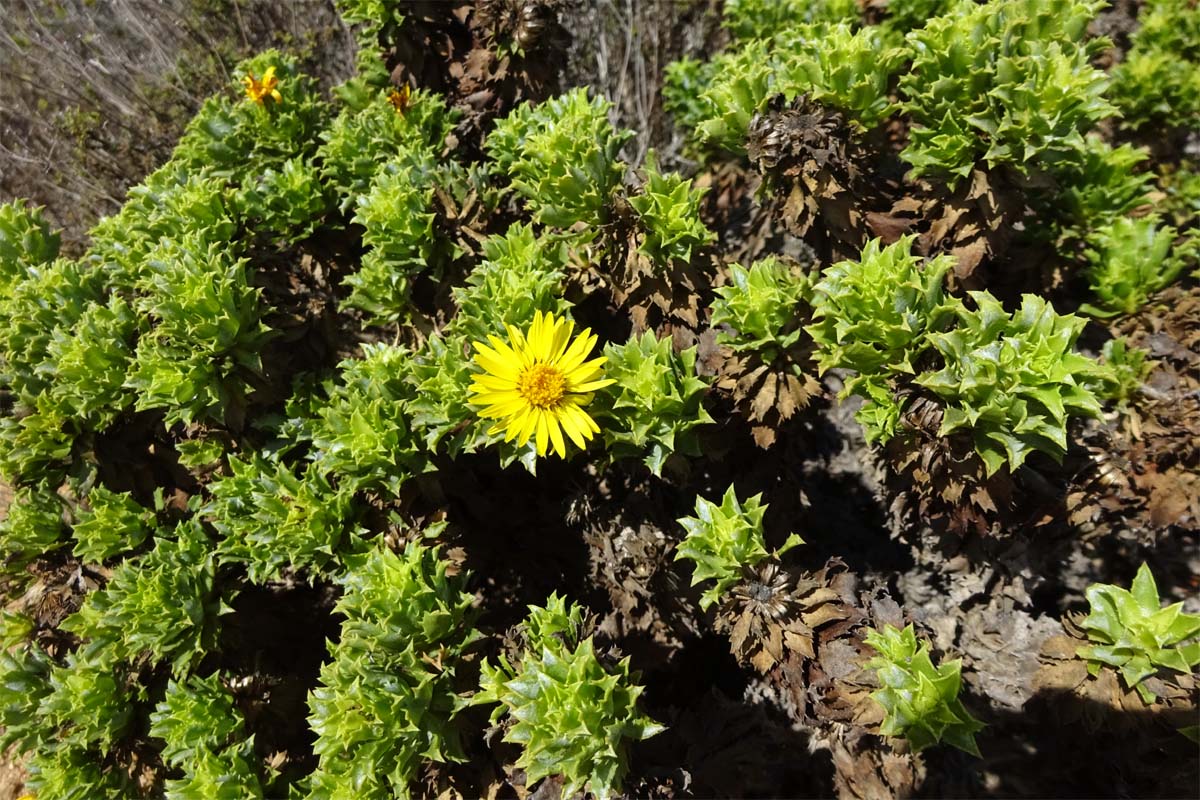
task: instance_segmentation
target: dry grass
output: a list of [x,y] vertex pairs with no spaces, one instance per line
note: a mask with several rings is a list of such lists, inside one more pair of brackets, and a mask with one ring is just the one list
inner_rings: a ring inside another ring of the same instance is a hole
[[331,83],[353,71],[353,43],[329,0],[8,0],[0,33],[0,200],[23,196],[45,206],[53,221],[64,228],[67,245],[78,247],[86,230],[100,216],[118,209],[127,188],[166,159],[183,126],[207,95],[227,81],[234,62],[270,46],[284,47],[305,57],[308,69]]

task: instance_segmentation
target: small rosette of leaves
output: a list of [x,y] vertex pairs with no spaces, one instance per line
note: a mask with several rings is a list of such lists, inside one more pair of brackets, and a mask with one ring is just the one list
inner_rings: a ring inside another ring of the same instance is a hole
[[329,382],[311,396],[299,396],[288,406],[291,417],[288,426],[292,438],[310,445],[309,457],[324,477],[334,476],[354,489],[386,489],[394,493],[407,479],[425,470],[426,462],[407,412],[407,401],[411,399],[411,386],[405,381],[411,367],[412,355],[406,348],[381,344],[364,345],[362,358],[346,360],[339,365],[340,377],[337,382]]
[[1131,46],[1122,62],[1111,71],[1112,85],[1109,96],[1121,112],[1121,125],[1131,129],[1145,129],[1155,126],[1193,128],[1200,117],[1200,10],[1189,0],[1152,0],[1143,5],[1138,17],[1138,27],[1131,35]]
[[694,252],[713,241],[715,237],[700,220],[700,203],[706,190],[693,188],[693,182],[675,173],[660,174],[652,150],[647,158],[646,179],[638,194],[629,198],[629,202],[636,212],[643,237],[639,250],[657,264],[668,264],[674,261],[690,262]]
[[148,257],[148,273],[140,283],[144,295],[138,300],[137,310],[154,322],[153,330],[140,337],[127,386],[138,392],[136,406],[139,410],[164,408],[167,424],[203,420],[236,423],[243,417],[247,396],[262,374],[261,350],[272,334],[261,321],[262,309],[259,290],[250,285],[246,260],[231,256],[229,245],[205,244],[189,234],[180,241],[167,241]]
[[523,330],[531,324],[537,311],[562,315],[569,311],[569,303],[561,297],[567,256],[565,244],[536,236],[531,225],[518,223],[511,226],[503,236],[491,236],[482,243],[484,259],[467,277],[464,285],[455,287],[452,292],[459,310],[446,329],[447,335],[461,335],[471,342],[487,342],[489,334],[506,338],[508,325]]
[[695,516],[678,519],[687,535],[678,547],[675,560],[686,559],[694,563],[692,586],[711,580],[715,582],[702,593],[700,604],[704,610],[720,601],[732,587],[744,578],[748,571],[769,558],[778,556],[803,542],[797,534],[790,535],[781,548],[773,553],[766,548],[763,529],[763,518],[768,506],[761,502],[761,494],[750,497],[744,503],[739,501],[732,485],[726,490],[720,505],[697,496]]
[[81,510],[72,531],[75,544],[73,552],[80,558],[91,563],[101,563],[110,558],[136,549],[149,537],[156,527],[156,516],[154,511],[144,507],[126,493],[114,492],[98,484],[87,494],[87,507]]
[[289,465],[256,454],[244,461],[235,457],[229,459],[230,474],[209,484],[213,499],[204,509],[205,516],[222,538],[217,548],[218,561],[244,564],[250,581],[258,583],[280,580],[286,570],[318,575],[335,565],[339,553],[353,546],[358,537],[352,491],[345,488],[334,489],[316,466],[311,464],[299,476]]
[[41,748],[44,742],[55,739],[55,732],[46,728],[37,712],[42,701],[51,691],[49,678],[53,663],[40,647],[29,643],[12,647],[7,644],[0,652],[0,747],[7,749],[12,746],[18,754]]
[[354,221],[364,227],[363,242],[368,248],[358,271],[347,276],[345,282],[352,290],[345,304],[368,312],[371,322],[378,324],[398,322],[408,316],[413,281],[424,272],[437,273],[452,254],[452,248],[435,229],[434,192],[441,171],[427,153],[414,149],[402,152],[380,168],[365,195],[359,198]]
[[336,608],[345,617],[339,642],[331,647],[333,659],[322,667],[319,686],[309,695],[309,723],[317,737],[313,747],[321,762],[312,779],[313,796],[323,798],[408,796],[410,784],[423,760],[442,762],[461,760],[462,754],[455,718],[467,703],[456,694],[455,669],[467,647],[475,640],[473,597],[464,591],[467,576],[451,572],[436,550],[411,542],[401,554],[379,547],[354,563],[340,581],[346,591]]
[[337,194],[341,211],[350,211],[368,189],[383,164],[401,152],[427,153],[433,159],[443,150],[446,138],[454,127],[458,112],[447,109],[441,97],[423,90],[411,91],[405,108],[402,113],[389,100],[387,92],[373,93],[362,106],[348,105],[341,110],[321,136],[323,140],[319,153],[323,178]]
[[714,421],[702,404],[709,385],[696,374],[696,349],[692,347],[676,354],[671,338],[658,339],[652,332],[648,331],[622,344],[609,344],[604,348],[605,376],[616,382],[601,390],[592,408],[610,455],[614,458],[642,458],[654,474],[661,474],[664,463],[674,453],[694,456],[700,454],[696,428]]
[[114,670],[111,664],[71,655],[64,665],[52,667],[49,678],[50,692],[42,700],[38,710],[42,725],[56,732],[60,740],[68,740],[76,745],[93,747],[106,754],[128,728],[133,718],[132,698],[122,668]]
[[522,104],[497,123],[485,144],[499,171],[509,175],[512,187],[526,202],[537,223],[566,230],[580,222],[591,227],[607,221],[610,196],[624,176],[626,165],[617,159],[618,151],[633,132],[614,130],[608,119],[611,103],[601,97],[589,98],[586,88],[578,88],[537,105]]
[[262,797],[263,793],[252,752],[252,738],[246,735],[244,718],[217,673],[206,678],[191,677],[184,681],[170,681],[164,696],[150,716],[150,736],[163,740],[162,758],[165,763],[182,771],[184,776],[167,780],[163,789],[168,800],[203,797],[236,800]]
[[20,488],[14,495],[6,516],[0,523],[0,550],[4,555],[5,571],[13,570],[51,551],[61,545],[65,528],[63,521],[63,502],[52,488],[46,485],[35,485]]
[[695,104],[698,114],[692,134],[701,150],[707,152],[739,154],[745,152],[745,142],[752,118],[762,107],[773,92],[772,50],[766,41],[753,40],[737,48],[724,51],[716,55],[710,63],[711,82],[703,88]]
[[49,391],[54,404],[91,429],[103,432],[134,400],[124,386],[135,351],[135,342],[140,324],[131,303],[121,296],[113,293],[106,303],[95,303],[85,309],[73,327],[55,327],[48,348],[47,372],[53,379]]
[[1111,584],[1092,584],[1086,591],[1091,613],[1080,624],[1090,643],[1077,650],[1078,657],[1086,660],[1089,673],[1095,677],[1103,667],[1110,667],[1119,672],[1127,687],[1137,690],[1145,704],[1152,704],[1158,696],[1143,681],[1163,668],[1189,674],[1200,662],[1200,615],[1184,614],[1182,601],[1162,608],[1156,583],[1147,565],[1142,563],[1129,590]]
[[909,56],[904,48],[888,46],[884,30],[876,26],[864,26],[842,22],[837,24],[818,24],[799,26],[778,35],[776,88],[788,101],[802,93],[821,104],[844,112],[859,130],[875,128],[895,110],[889,100],[889,85],[894,74]]
[[44,217],[41,208],[30,208],[24,200],[19,199],[0,205],[0,287],[6,288],[24,275],[28,267],[51,262],[58,256],[61,238]]
[[936,394],[945,405],[939,436],[961,431],[969,433],[990,477],[1004,465],[1015,472],[1032,452],[1040,452],[1060,461],[1067,448],[1067,428],[1069,417],[1096,417],[1101,411],[1102,384],[1111,377],[1110,371],[1094,360],[1073,350],[1086,321],[1073,315],[1060,315],[1040,296],[1024,294],[1020,309],[1010,315],[988,292],[970,292],[977,309],[959,308],[957,325],[949,331],[929,334],[929,340],[944,359],[944,368],[920,375],[915,382]]
[[772,256],[753,263],[748,270],[737,263],[729,266],[729,283],[716,289],[717,299],[713,301],[711,322],[713,327],[728,326],[731,331],[721,330],[718,334],[718,343],[725,345],[736,353],[756,353],[767,363],[773,362],[797,343],[804,334],[802,324],[804,307],[812,300],[813,282],[806,274],[795,274]]
[[279,168],[269,168],[245,180],[237,196],[240,214],[256,235],[283,245],[293,244],[310,236],[319,224],[329,207],[319,173],[311,160],[297,157],[286,160]]
[[139,794],[122,770],[104,766],[104,757],[94,749],[74,742],[66,741],[57,746],[42,748],[34,752],[26,765],[28,776],[24,787],[36,797],[57,798],[64,800],[95,800],[99,798],[123,798]]
[[1084,153],[1077,159],[1057,166],[1053,172],[1060,190],[1044,199],[1033,198],[1040,218],[1051,221],[1057,237],[1056,242],[1059,246],[1081,242],[1093,229],[1109,224],[1147,203],[1151,173],[1135,171],[1150,156],[1147,150],[1127,144],[1114,148],[1098,136],[1087,136]]
[[103,219],[90,231],[91,246],[84,260],[102,270],[112,288],[132,290],[152,272],[147,263],[151,254],[162,249],[162,242],[182,240],[184,236],[194,236],[202,246],[215,244],[227,249],[238,233],[240,218],[234,194],[221,179],[212,177],[203,171],[192,172],[176,163],[169,162],[130,190],[127,200],[118,213]]
[[1088,263],[1086,272],[1096,304],[1084,304],[1080,309],[1099,317],[1135,314],[1152,294],[1172,283],[1189,263],[1194,263],[1200,252],[1200,238],[1187,237],[1178,245],[1176,228],[1162,224],[1158,217],[1152,215],[1140,218],[1123,217],[1090,232],[1087,238],[1088,247],[1085,253]]
[[612,665],[599,659],[591,637],[581,638],[581,614],[576,606],[567,611],[561,598],[552,594],[545,609],[532,606],[526,626],[528,645],[515,664],[502,654],[495,665],[484,659],[481,665],[480,692],[472,699],[473,704],[498,703],[491,716],[493,724],[509,718],[503,740],[518,744],[522,750],[516,766],[525,770],[528,785],[553,775],[563,776],[563,797],[586,791],[603,800],[619,792],[627,769],[627,744],[659,734],[665,728],[639,712],[637,701],[643,690],[637,683],[639,676],[630,670],[628,657]]
[[1104,73],[1093,67],[1090,59],[1109,44],[1103,37],[1083,42],[1088,24],[1104,4],[1098,0],[1074,0],[1050,5],[1038,0],[995,0],[985,4],[962,2],[906,36],[913,53],[912,67],[900,80],[904,111],[914,119],[910,142],[901,155],[918,175],[940,173],[953,183],[969,174],[981,159],[989,168],[1004,165],[1024,173],[1055,163],[1077,159],[1084,146],[1083,132],[1116,110],[1103,98],[1107,83]]
[[847,382],[846,393],[854,392],[860,381],[883,375],[914,372],[914,361],[926,347],[925,338],[928,332],[938,330],[949,316],[953,305],[946,300],[943,287],[945,276],[954,263],[952,257],[942,256],[926,261],[911,253],[913,237],[906,236],[885,248],[877,238],[867,242],[857,261],[842,261],[825,269],[813,290],[813,322],[807,329],[818,346],[817,359],[821,372],[834,368],[855,370],[859,376]]
[[879,653],[863,666],[867,669],[874,669],[882,688],[870,695],[884,708],[885,716],[879,731],[883,736],[904,736],[915,753],[937,743],[944,742],[976,756],[980,755],[974,735],[985,726],[970,715],[958,698],[961,686],[961,660],[954,660],[935,666],[930,656],[929,645],[918,641],[912,624],[901,630],[889,625],[880,630],[867,630],[865,642]]
[[189,521],[176,526],[174,538],[158,537],[155,548],[143,557],[123,561],[114,571],[106,587],[87,596],[80,610],[62,622],[62,628],[87,640],[80,650],[84,657],[108,663],[136,660],[147,654],[154,662],[169,662],[173,673],[179,676],[215,648],[220,615],[229,612],[228,596],[216,583],[213,547],[197,523]]
[[1101,354],[1101,363],[1110,371],[1103,385],[1104,391],[1104,399],[1115,401],[1120,409],[1126,406],[1138,395],[1155,362],[1146,359],[1151,354],[1147,350],[1131,346],[1125,337],[1118,337],[1105,342]]

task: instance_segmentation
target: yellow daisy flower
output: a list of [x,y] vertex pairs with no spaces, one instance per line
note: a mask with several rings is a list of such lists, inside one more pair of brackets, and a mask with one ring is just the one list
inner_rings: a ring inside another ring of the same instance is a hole
[[534,435],[538,456],[546,455],[550,444],[561,458],[566,456],[564,432],[581,450],[600,428],[583,408],[592,400],[592,392],[615,382],[601,377],[605,357],[587,360],[598,339],[586,328],[572,341],[573,321],[538,312],[526,334],[509,325],[509,343],[490,335],[491,346],[476,341],[475,361],[486,373],[474,375],[471,401],[483,407],[479,413],[482,418],[498,420],[488,434],[505,432],[505,441],[516,439],[521,447]]
[[276,66],[268,66],[259,82],[251,72],[242,78],[247,98],[260,105],[264,105],[264,98],[269,97],[276,103],[282,102],[282,96],[276,88],[279,82],[276,76]]

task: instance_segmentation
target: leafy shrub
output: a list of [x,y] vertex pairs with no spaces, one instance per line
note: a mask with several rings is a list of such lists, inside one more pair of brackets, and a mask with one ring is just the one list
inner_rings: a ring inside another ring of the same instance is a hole
[[[700,604],[705,609],[714,604],[751,569],[772,556],[765,546],[762,521],[768,505],[761,503],[761,493],[748,498],[744,504],[737,499],[733,485],[726,490],[720,506],[698,496],[696,502],[696,517],[683,517],[678,520],[688,534],[677,550],[675,560],[686,559],[692,561],[694,566],[692,586],[708,580],[716,581],[703,593]],[[803,542],[797,534],[791,534],[781,548],[774,552],[775,557]]]
[[399,112],[389,100],[386,92],[374,92],[362,107],[345,106],[321,135],[323,142],[319,151],[323,179],[337,194],[341,211],[350,210],[367,190],[382,166],[397,153],[427,154],[431,158],[438,155],[458,116],[458,112],[447,109],[442,98],[421,89],[410,93],[405,111]]
[[105,588],[88,595],[81,608],[62,623],[62,628],[87,640],[80,650],[83,657],[100,662],[134,661],[145,654],[155,661],[168,661],[175,675],[181,674],[215,647],[219,616],[230,610],[225,601],[229,597],[216,585],[213,548],[196,522],[189,521],[176,526],[174,538],[158,537],[154,550],[143,556],[118,564]]
[[257,234],[284,245],[296,243],[310,236],[318,225],[329,206],[318,170],[311,161],[300,157],[287,159],[279,168],[270,167],[258,174],[248,177],[243,183],[237,196],[237,202],[242,216]]
[[537,311],[562,315],[568,313],[569,305],[561,296],[567,256],[564,243],[535,238],[532,226],[518,223],[509,227],[505,235],[488,237],[482,244],[484,261],[467,276],[465,284],[454,288],[453,295],[459,310],[445,330],[449,335],[460,335],[469,341],[486,342],[489,335],[505,336],[509,325],[524,329],[532,322]]
[[514,664],[502,654],[494,667],[487,659],[481,663],[480,691],[472,703],[498,703],[491,716],[493,724],[508,716],[510,722],[503,739],[521,745],[517,766],[525,770],[529,785],[551,775],[562,775],[564,797],[585,790],[604,800],[619,791],[626,768],[625,742],[646,739],[665,729],[637,711],[637,700],[643,689],[637,685],[638,675],[630,673],[628,657],[609,668],[597,656],[591,636],[581,639],[581,615],[577,607],[568,611],[558,595],[551,595],[545,608],[531,606],[526,628],[529,645]]
[[76,744],[95,747],[107,754],[115,741],[121,737],[131,723],[133,706],[120,669],[114,671],[111,664],[73,657],[69,657],[65,665],[52,667],[49,678],[50,691],[41,702],[38,713],[47,729],[60,731],[59,736]]
[[385,345],[364,345],[362,358],[343,361],[340,365],[340,383],[325,383],[323,392],[306,399],[311,407],[305,408],[304,399],[294,400],[290,407],[293,438],[311,444],[309,456],[324,477],[335,475],[353,488],[384,488],[395,493],[404,481],[425,469],[425,461],[412,430],[405,406],[411,392],[404,380],[410,366],[411,354],[404,348]]
[[100,798],[129,796],[133,787],[120,771],[103,766],[103,759],[97,751],[73,742],[66,742],[59,746],[40,749],[34,752],[26,765],[29,774],[24,786],[37,797],[51,797],[63,800],[94,800]]
[[952,309],[943,292],[944,277],[954,263],[950,257],[940,256],[926,262],[911,253],[912,236],[908,236],[884,248],[877,238],[867,242],[857,261],[841,261],[825,269],[813,290],[813,322],[807,329],[818,346],[817,360],[821,372],[834,368],[851,369],[860,374],[847,382],[845,394],[853,393],[864,380],[880,374],[898,373],[913,374],[915,358],[924,350],[927,333],[940,329]]
[[1031,452],[1039,451],[1060,461],[1067,448],[1067,423],[1071,416],[1098,416],[1101,409],[1100,396],[1108,371],[1095,361],[1072,350],[1086,322],[1073,315],[1058,315],[1045,300],[1035,295],[1023,295],[1021,308],[1009,316],[998,301],[986,292],[970,292],[977,310],[958,309],[958,325],[950,331],[930,333],[928,338],[946,362],[942,369],[920,375],[915,381],[941,398],[946,405],[939,435],[968,430],[990,476],[1006,463],[1012,471],[1020,467]]
[[647,160],[646,179],[639,192],[628,200],[637,213],[644,238],[638,250],[658,264],[668,264],[673,261],[690,262],[694,251],[713,241],[715,237],[700,220],[700,203],[705,191],[692,189],[692,181],[674,173],[662,174],[658,170],[652,151]]
[[717,57],[712,61],[700,61],[686,56],[678,60],[670,63],[665,67],[663,75],[662,97],[663,107],[674,119],[675,125],[679,130],[687,132],[695,131],[704,119],[707,106],[699,97],[708,85],[713,82],[718,66]]
[[1137,690],[1145,704],[1152,704],[1158,695],[1142,682],[1162,668],[1189,674],[1200,661],[1200,641],[1188,641],[1200,636],[1200,615],[1183,613],[1181,602],[1162,608],[1156,583],[1147,565],[1142,563],[1129,590],[1110,584],[1093,584],[1085,591],[1091,611],[1081,624],[1091,644],[1078,648],[1077,655],[1086,660],[1089,673],[1094,676],[1105,666],[1117,669],[1128,688]]
[[19,199],[0,205],[0,287],[6,287],[22,277],[27,268],[51,262],[58,256],[61,237],[57,232],[53,231],[39,208],[29,208],[24,200]]
[[1088,24],[1103,4],[1097,0],[1073,0],[1049,5],[1038,0],[996,0],[983,4],[962,0],[948,12],[907,35],[914,55],[911,69],[900,80],[903,108],[913,119],[912,139],[901,155],[919,174],[944,173],[952,184],[969,174],[980,159],[990,167],[1005,165],[1024,173],[1059,162],[1076,160],[1085,147],[1082,132],[1115,110],[1103,97],[1107,82],[1104,74],[1091,66],[1090,58],[1108,45],[1104,38],[1082,42]]
[[[329,111],[314,80],[300,72],[296,60],[275,50],[268,50],[234,66],[231,93],[209,97],[188,125],[172,156],[172,163],[191,173],[214,176],[235,185],[254,181],[255,173],[267,169],[280,170],[289,159],[314,155],[318,140],[317,135],[325,123]],[[257,103],[246,96],[242,80],[249,75],[260,79],[272,67],[275,71],[280,101]]]
[[339,642],[330,648],[334,659],[321,667],[320,686],[309,695],[310,725],[318,737],[313,747],[321,762],[312,779],[313,797],[405,797],[422,759],[447,762],[462,759],[455,718],[466,703],[454,693],[455,666],[476,635],[472,626],[472,596],[464,592],[465,575],[449,575],[448,566],[435,549],[411,542],[401,554],[379,547],[354,563],[340,580],[346,591],[336,609],[346,617]]
[[641,457],[654,474],[660,474],[668,457],[675,452],[685,455],[700,455],[696,427],[713,422],[702,403],[709,386],[696,373],[696,348],[691,348],[675,354],[671,338],[660,339],[648,331],[621,345],[608,344],[604,350],[606,376],[616,382],[600,390],[596,411],[605,444],[613,458]]
[[764,362],[771,362],[797,343],[804,332],[800,325],[803,307],[811,301],[813,282],[807,275],[794,275],[775,258],[769,257],[753,263],[748,270],[737,263],[729,266],[730,282],[716,290],[718,297],[713,301],[711,323],[715,327],[725,325],[733,330],[718,332],[718,342],[728,346],[736,353],[751,352],[759,354]]
[[1089,248],[1085,254],[1088,260],[1087,274],[1092,292],[1098,305],[1085,304],[1081,309],[1100,317],[1135,313],[1144,305],[1150,295],[1173,282],[1183,269],[1200,251],[1200,240],[1193,239],[1180,246],[1173,246],[1178,232],[1172,226],[1161,226],[1157,216],[1138,218],[1125,217],[1093,230],[1088,237]]
[[45,481],[56,484],[63,477],[68,459],[72,452],[75,435],[74,426],[48,395],[36,398],[34,409],[23,409],[20,415],[3,416],[0,421],[0,474],[13,483]]
[[6,567],[11,568],[24,564],[60,546],[65,528],[63,522],[63,502],[50,486],[38,485],[19,489],[15,494],[6,516],[0,523],[0,548],[3,552]]
[[909,625],[903,630],[888,626],[881,630],[867,630],[866,642],[879,653],[866,663],[865,668],[875,670],[882,688],[871,695],[887,712],[879,731],[886,736],[905,736],[915,753],[943,741],[975,756],[980,756],[974,735],[985,726],[970,715],[958,698],[961,685],[961,659],[945,662],[935,667],[930,657],[928,643],[918,643],[913,626]]
[[134,354],[139,323],[133,307],[123,296],[113,294],[106,303],[95,303],[83,310],[73,327],[58,327],[54,329],[47,350],[46,373],[52,376],[49,392],[54,405],[93,430],[105,430],[133,400],[124,385]]
[[722,8],[722,23],[736,38],[745,39],[768,38],[800,22],[828,21],[833,22],[857,22],[859,14],[857,0],[728,0]]
[[1193,127],[1200,116],[1200,50],[1200,11],[1188,0],[1154,0],[1144,5],[1138,18],[1139,26],[1131,36],[1131,46],[1124,60],[1112,70],[1112,85],[1109,96],[1122,114],[1122,126],[1133,129],[1144,129],[1155,125],[1169,127]]
[[891,78],[909,56],[903,48],[888,46],[884,31],[876,25],[855,29],[848,23],[796,27],[779,36],[778,62],[775,86],[789,100],[805,92],[815,101],[844,112],[862,129],[874,128],[894,111],[888,95]]
[[412,281],[426,269],[436,273],[450,254],[449,246],[435,231],[432,205],[435,185],[439,182],[437,167],[427,154],[416,150],[401,152],[379,169],[366,194],[359,198],[354,221],[364,227],[363,242],[369,248],[358,271],[348,276],[345,283],[353,289],[345,304],[368,311],[374,323],[396,322],[407,317]]
[[139,339],[133,369],[127,385],[138,392],[137,409],[165,408],[167,423],[237,419],[245,405],[249,385],[262,371],[260,351],[271,332],[262,324],[259,291],[250,286],[246,261],[232,256],[227,245],[205,244],[196,236],[187,235],[177,242],[168,241],[151,253],[147,261],[149,272],[140,284],[145,294],[137,302],[138,311],[153,321],[154,329]]
[[47,730],[37,712],[42,701],[51,691],[49,679],[52,663],[41,648],[33,645],[23,645],[10,650],[6,647],[0,651],[0,746],[7,750],[11,745],[19,754],[35,750],[42,741],[52,737],[54,732]]
[[633,132],[614,130],[607,119],[611,103],[601,97],[589,98],[586,89],[579,88],[535,106],[527,104],[518,107],[498,122],[486,142],[487,149],[498,170],[509,175],[513,188],[526,202],[537,222],[552,227],[567,229],[578,223],[597,225],[606,221],[610,196],[625,174],[625,164],[617,159],[617,153]]
[[87,507],[81,511],[71,533],[75,539],[74,554],[80,558],[93,563],[100,563],[115,556],[135,550],[149,536],[156,526],[154,511],[143,507],[127,493],[114,492],[98,484],[87,495]]
[[346,489],[334,490],[314,464],[299,476],[286,464],[255,455],[246,460],[229,457],[230,474],[209,484],[213,499],[204,509],[205,515],[222,538],[217,548],[217,561],[244,563],[251,582],[262,583],[280,579],[286,569],[319,574],[335,563],[340,552],[353,544],[357,536],[352,492]]

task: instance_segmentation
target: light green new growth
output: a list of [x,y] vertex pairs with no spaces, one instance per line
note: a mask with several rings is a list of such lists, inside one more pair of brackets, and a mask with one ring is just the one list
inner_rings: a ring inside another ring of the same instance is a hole
[[119,554],[127,553],[137,548],[155,529],[155,512],[141,505],[128,494],[110,491],[101,485],[96,485],[87,495],[88,507],[80,513],[79,519],[73,527],[72,534],[76,542],[73,553],[80,558],[93,563],[100,563]]
[[1105,3],[1101,0],[1065,0],[1053,4],[1038,0],[993,0],[983,4],[962,0],[948,12],[906,36],[913,54],[912,67],[900,80],[903,110],[913,118],[912,139],[901,155],[919,175],[939,172],[953,183],[969,174],[980,160],[991,168],[1004,165],[1025,173],[1057,163],[1076,160],[1084,147],[1083,132],[1116,110],[1104,99],[1107,77],[1091,65],[1091,58],[1109,44],[1103,37],[1084,41],[1087,25]]
[[499,172],[508,174],[517,193],[523,197],[537,223],[566,230],[579,223],[594,227],[607,221],[609,197],[624,176],[626,165],[617,159],[618,151],[633,132],[614,130],[607,117],[612,104],[602,97],[589,98],[586,88],[578,88],[537,105],[523,104],[499,121],[487,139],[486,147]]
[[245,564],[250,581],[257,583],[279,580],[287,568],[310,577],[336,567],[337,557],[344,551],[353,549],[358,539],[352,490],[344,488],[334,489],[314,464],[299,475],[285,464],[255,455],[246,461],[231,456],[229,460],[230,474],[208,484],[213,499],[202,511],[222,538],[217,548],[218,562]]
[[861,382],[895,373],[912,374],[916,358],[927,348],[926,337],[929,332],[939,330],[952,314],[955,304],[944,296],[944,278],[954,262],[950,256],[940,256],[928,261],[910,253],[914,237],[906,236],[885,248],[878,239],[869,240],[857,261],[843,261],[826,268],[813,291],[813,323],[807,329],[818,346],[817,361],[822,373],[832,368],[852,369],[859,374],[847,382],[844,395],[856,392]]
[[335,610],[344,616],[339,643],[329,645],[333,659],[322,666],[319,686],[309,694],[309,723],[317,738],[313,747],[321,762],[312,777],[313,798],[386,798],[410,796],[410,785],[423,761],[446,762],[463,758],[455,718],[467,703],[455,693],[455,669],[466,649],[479,635],[474,626],[473,596],[465,592],[466,574],[450,574],[448,563],[440,559],[437,550],[410,542],[400,554],[381,546],[350,562],[348,571],[338,580],[346,591]]
[[975,756],[980,756],[974,735],[985,726],[970,715],[958,698],[961,685],[961,659],[945,662],[935,667],[931,660],[928,643],[918,643],[913,626],[909,625],[902,630],[888,625],[882,630],[867,630],[865,641],[879,653],[863,666],[875,670],[882,688],[870,695],[885,709],[885,718],[879,729],[883,736],[905,736],[915,753],[943,741]]
[[589,407],[601,428],[601,434],[612,458],[641,457],[652,472],[659,475],[670,454],[700,455],[696,427],[714,422],[702,403],[709,386],[696,374],[696,347],[675,353],[671,338],[658,339],[652,332],[648,331],[622,344],[608,344],[604,349],[606,376],[616,382],[600,390],[595,402]]
[[945,367],[935,372],[922,373],[915,381],[941,398],[945,405],[939,436],[961,431],[969,432],[990,476],[1006,464],[1015,472],[1035,450],[1060,461],[1066,451],[1068,419],[1077,416],[1099,416],[1104,383],[1112,378],[1111,371],[1090,358],[1075,351],[1074,346],[1087,321],[1073,315],[1059,315],[1042,297],[1024,294],[1021,307],[1010,316],[988,292],[970,292],[977,310],[957,309],[957,326],[947,332],[931,333],[928,338],[944,359]]
[[646,180],[639,193],[630,197],[629,201],[637,213],[644,238],[639,250],[657,264],[664,265],[674,261],[690,262],[695,251],[714,240],[715,236],[700,219],[700,203],[706,190],[693,188],[693,182],[675,173],[663,174],[659,172],[654,153],[650,151],[647,157]]
[[772,556],[776,557],[804,542],[797,534],[791,534],[780,548],[773,553],[766,549],[762,521],[768,505],[761,503],[761,494],[750,497],[743,503],[738,500],[731,484],[719,505],[697,496],[695,517],[685,517],[678,520],[688,534],[677,549],[675,560],[686,559],[694,563],[692,586],[711,579],[715,583],[702,593],[700,604],[704,610],[720,601],[728,590],[744,577],[745,572]]
[[713,302],[711,324],[715,327],[726,325],[733,329],[731,333],[721,330],[718,334],[718,342],[727,345],[736,353],[755,352],[768,364],[797,342],[805,331],[798,324],[804,317],[805,308],[811,300],[814,282],[808,275],[793,273],[772,256],[755,262],[747,269],[736,263],[729,266],[729,283],[715,290],[718,296]]
[[1097,305],[1084,304],[1080,310],[1101,317],[1135,314],[1146,302],[1150,295],[1172,283],[1189,263],[1193,263],[1200,254],[1200,238],[1189,237],[1176,246],[1177,230],[1171,226],[1161,225],[1158,217],[1152,215],[1140,218],[1123,217],[1093,230],[1087,237],[1088,247],[1085,253],[1088,261],[1087,276]]
[[1143,681],[1163,668],[1189,674],[1200,662],[1200,641],[1195,641],[1200,634],[1200,615],[1184,614],[1182,601],[1162,608],[1156,583],[1147,565],[1142,563],[1129,590],[1111,584],[1093,584],[1085,591],[1091,611],[1081,624],[1091,644],[1077,649],[1077,655],[1088,661],[1088,671],[1094,677],[1104,665],[1119,671],[1127,687],[1136,689],[1145,703],[1152,704],[1157,696]]
[[591,636],[581,641],[582,612],[577,605],[567,609],[561,597],[552,594],[545,609],[531,606],[526,626],[528,646],[514,665],[502,654],[494,667],[487,659],[481,663],[480,691],[473,699],[472,704],[499,703],[491,715],[492,723],[510,719],[503,740],[521,745],[521,753],[516,766],[526,771],[527,786],[553,774],[563,776],[562,796],[569,797],[586,790],[601,800],[606,800],[619,792],[627,767],[626,743],[646,739],[665,729],[638,711],[637,700],[642,691],[637,674],[630,672],[628,657],[609,667],[598,658]]

